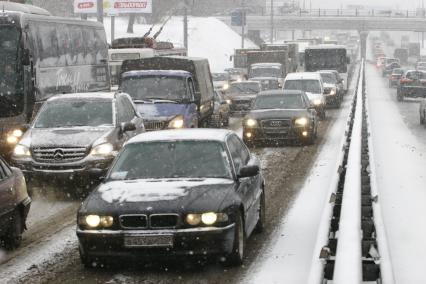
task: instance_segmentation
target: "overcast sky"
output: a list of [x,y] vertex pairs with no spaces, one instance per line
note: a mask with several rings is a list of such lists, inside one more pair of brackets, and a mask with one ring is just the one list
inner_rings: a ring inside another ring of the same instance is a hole
[[[303,5],[303,1],[306,3],[306,8],[309,8],[310,2],[312,1],[312,7],[315,8],[336,8],[334,9],[340,8],[342,4],[344,9],[347,4],[367,5],[371,6],[388,7],[401,9],[405,10],[410,8],[412,10],[421,6],[422,0],[403,0],[405,1],[398,0],[300,0],[301,5]],[[426,6],[426,0],[424,0],[425,4]]]

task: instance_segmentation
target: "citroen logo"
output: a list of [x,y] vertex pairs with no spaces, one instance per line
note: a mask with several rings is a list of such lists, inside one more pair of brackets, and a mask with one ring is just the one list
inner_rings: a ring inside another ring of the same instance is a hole
[[63,160],[64,156],[63,150],[61,149],[57,149],[56,151],[55,149],[54,155],[54,159],[58,161]]

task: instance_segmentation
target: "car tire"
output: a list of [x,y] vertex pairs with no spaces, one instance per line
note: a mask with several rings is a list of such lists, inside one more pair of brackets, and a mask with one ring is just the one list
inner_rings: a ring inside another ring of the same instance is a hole
[[4,241],[4,244],[7,249],[14,249],[20,246],[22,242],[22,234],[24,230],[24,223],[21,212],[20,213],[19,209],[15,209],[12,214],[12,220],[9,227],[8,232],[6,236],[3,241]]
[[241,211],[240,213],[239,211],[236,217],[235,230],[232,252],[229,254],[225,256],[225,260],[223,264],[228,267],[237,266],[239,266],[243,264],[244,258],[244,254],[246,238],[244,227],[244,222]]
[[402,102],[404,100],[404,96],[401,91],[397,91],[397,100],[398,102]]
[[321,120],[325,120],[326,118],[326,113],[325,109],[322,109],[319,113],[319,117]]
[[255,232],[258,233],[262,233],[264,230],[265,225],[266,221],[266,203],[264,189],[262,185],[262,191],[260,199],[259,218],[255,228]]
[[424,113],[423,116],[420,112],[420,123],[421,125],[425,123],[425,117]]

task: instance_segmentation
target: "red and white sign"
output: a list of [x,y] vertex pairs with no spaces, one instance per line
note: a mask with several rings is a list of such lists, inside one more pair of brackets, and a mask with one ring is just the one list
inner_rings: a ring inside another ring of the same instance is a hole
[[74,13],[78,14],[81,13],[97,13],[97,1],[95,0],[74,0]]
[[[152,0],[103,0],[104,13],[111,15],[135,13],[141,14],[142,13],[152,13]],[[79,14],[97,14],[97,0],[74,0],[74,13]]]
[[111,10],[109,12],[121,14],[122,13],[152,13],[152,0],[111,0],[112,4],[113,4],[109,10]]

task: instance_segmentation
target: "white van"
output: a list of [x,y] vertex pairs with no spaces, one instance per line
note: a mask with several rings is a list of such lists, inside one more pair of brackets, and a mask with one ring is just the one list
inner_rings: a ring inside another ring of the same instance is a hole
[[315,72],[301,72],[297,73],[288,73],[285,79],[283,86],[283,90],[297,90],[305,92],[317,112],[319,117],[323,120],[326,116],[326,102],[324,92],[323,82],[319,73]]

